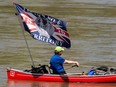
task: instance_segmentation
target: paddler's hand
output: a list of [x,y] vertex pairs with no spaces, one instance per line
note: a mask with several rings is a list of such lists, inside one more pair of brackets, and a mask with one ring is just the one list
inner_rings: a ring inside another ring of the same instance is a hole
[[79,63],[77,62],[75,62],[75,66],[79,67]]
[[76,61],[65,60],[66,61],[63,63],[74,64],[76,65],[73,65],[79,67],[79,63]]

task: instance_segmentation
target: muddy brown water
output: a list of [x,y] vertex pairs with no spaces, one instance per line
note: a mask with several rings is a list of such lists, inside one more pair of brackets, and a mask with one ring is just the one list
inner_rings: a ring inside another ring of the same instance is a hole
[[[67,70],[67,72],[80,72],[84,71],[86,72],[92,67],[104,65],[111,67],[116,67],[116,33],[115,35],[116,29],[116,0],[57,0],[24,0],[0,0],[0,87],[45,87],[47,86],[42,84],[49,84],[47,83],[23,82],[29,84],[26,86],[22,85],[22,82],[12,81],[7,81],[6,68],[7,67],[11,67],[19,69],[31,68],[30,67],[32,64],[25,42],[22,32],[20,24],[18,20],[18,18],[14,13],[16,12],[14,7],[12,3],[15,2],[35,12],[40,13],[46,14],[64,20],[68,23],[67,28],[70,35],[71,43],[72,44],[70,49],[65,49],[65,51],[62,56],[66,59],[78,61],[80,63],[80,67]],[[25,32],[27,40],[34,62],[35,65],[42,64],[48,64],[50,58],[53,53],[53,50],[55,46],[32,39],[29,34]],[[116,84],[104,84],[87,84],[88,87],[112,87],[116,86]],[[84,87],[84,84],[76,84],[76,86]],[[75,85],[73,84],[67,85],[67,83],[66,82],[65,87],[70,87],[72,87],[69,85]],[[58,87],[64,87],[64,86],[59,85],[59,82],[57,86]],[[65,66],[68,67],[70,66]],[[51,83],[54,84],[56,83]],[[34,84],[35,86],[32,85]]]

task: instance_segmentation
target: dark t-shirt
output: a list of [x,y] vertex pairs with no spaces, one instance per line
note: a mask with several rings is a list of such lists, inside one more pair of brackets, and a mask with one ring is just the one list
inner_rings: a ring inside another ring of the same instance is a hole
[[54,74],[58,74],[66,72],[65,71],[63,65],[63,64],[65,60],[65,59],[58,55],[53,55],[50,60],[51,69],[52,69]]

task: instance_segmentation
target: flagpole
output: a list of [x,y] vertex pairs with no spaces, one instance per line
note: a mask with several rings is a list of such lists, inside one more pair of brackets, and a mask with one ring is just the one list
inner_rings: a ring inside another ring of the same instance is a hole
[[[30,58],[31,58],[32,66],[35,66],[34,63],[32,55],[30,49],[28,45],[24,31],[23,23],[20,21],[21,19],[19,16],[18,12],[17,11],[16,9],[16,11],[17,13],[14,15],[18,15],[19,21],[22,26],[20,27],[22,27],[22,31],[25,41],[29,54]],[[16,8],[16,6],[14,7]],[[15,4],[15,3],[14,2],[14,4]]]
[[34,63],[32,55],[28,44],[26,38],[24,31],[24,29],[22,29],[23,34],[25,41],[29,54],[30,57],[32,62],[32,65],[35,66]]

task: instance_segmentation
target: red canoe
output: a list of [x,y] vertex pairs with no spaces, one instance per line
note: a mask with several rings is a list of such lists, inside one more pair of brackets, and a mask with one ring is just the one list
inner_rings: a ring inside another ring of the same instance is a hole
[[96,83],[104,82],[105,84],[105,82],[109,83],[114,82],[115,84],[116,80],[116,74],[108,75],[98,75],[100,76],[96,75],[97,76],[93,75],[95,76],[81,75],[60,75],[46,74],[37,74],[33,73],[33,74],[28,72],[20,71],[22,70],[11,69],[7,69],[7,73],[8,79],[22,80],[26,80],[39,81],[55,82],[98,82]]

